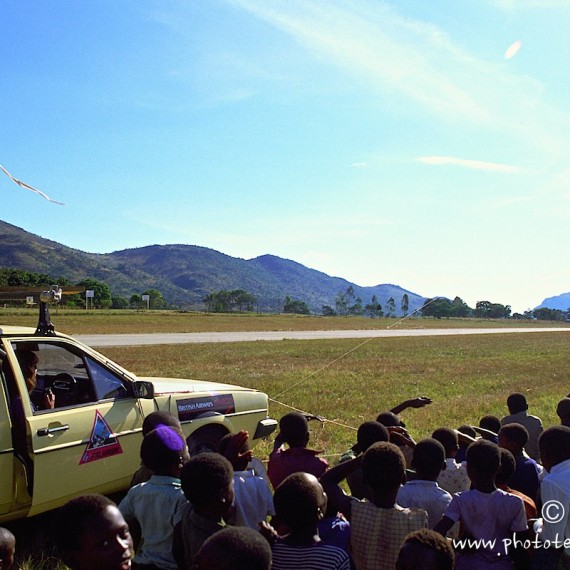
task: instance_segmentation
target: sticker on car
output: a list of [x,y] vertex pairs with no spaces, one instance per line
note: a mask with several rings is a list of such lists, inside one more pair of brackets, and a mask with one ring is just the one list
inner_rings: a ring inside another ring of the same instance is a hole
[[93,428],[91,433],[90,440],[83,454],[79,464],[81,465],[123,453],[123,451],[117,437],[113,433],[110,427],[98,410],[96,410]]
[[235,413],[235,405],[233,395],[229,394],[223,395],[213,395],[189,399],[177,400],[177,408],[178,416],[180,421],[186,421],[194,419],[204,413],[209,412],[213,412],[223,414]]

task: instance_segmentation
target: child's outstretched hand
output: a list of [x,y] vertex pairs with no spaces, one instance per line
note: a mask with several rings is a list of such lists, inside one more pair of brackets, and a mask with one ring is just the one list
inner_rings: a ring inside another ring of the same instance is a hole
[[325,423],[326,419],[322,416],[310,414],[304,414],[304,415],[307,420],[308,421],[312,420],[316,420],[322,423]]
[[246,458],[249,463],[253,455],[252,450],[242,451],[248,439],[249,435],[247,431],[243,430],[233,435],[225,451],[224,456],[233,464]]
[[259,531],[264,538],[268,541],[270,545],[273,545],[277,538],[278,538],[278,534],[274,527],[266,521],[263,521],[258,524]]
[[408,407],[415,408],[419,408],[423,407],[432,403],[432,399],[428,397],[418,397],[408,401]]

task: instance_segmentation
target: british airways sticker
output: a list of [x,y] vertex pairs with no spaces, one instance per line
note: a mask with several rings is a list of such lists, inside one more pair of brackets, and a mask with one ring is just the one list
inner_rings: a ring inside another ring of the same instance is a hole
[[95,461],[123,453],[123,451],[117,437],[112,432],[108,424],[97,409],[90,440],[84,452],[80,461],[80,465]]
[[233,395],[227,394],[225,395],[212,395],[181,400],[177,400],[177,406],[178,416],[180,421],[186,421],[194,419],[204,413],[210,412],[214,412],[222,414],[229,414],[235,412],[235,405]]

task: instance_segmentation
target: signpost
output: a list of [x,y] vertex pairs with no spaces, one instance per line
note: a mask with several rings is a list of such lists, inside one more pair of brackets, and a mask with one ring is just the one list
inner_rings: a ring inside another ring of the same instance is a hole
[[[86,290],[85,293],[85,298],[86,304],[85,302],[86,310],[89,308],[89,298],[93,299],[94,297],[94,290]],[[93,301],[91,301],[91,308],[93,308]]]

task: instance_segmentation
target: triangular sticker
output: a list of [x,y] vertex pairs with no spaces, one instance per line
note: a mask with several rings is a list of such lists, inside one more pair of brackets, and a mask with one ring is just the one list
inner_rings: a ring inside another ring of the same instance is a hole
[[108,424],[98,410],[96,410],[95,418],[91,435],[90,440],[81,458],[80,465],[123,453],[121,446],[117,438],[113,433]]

